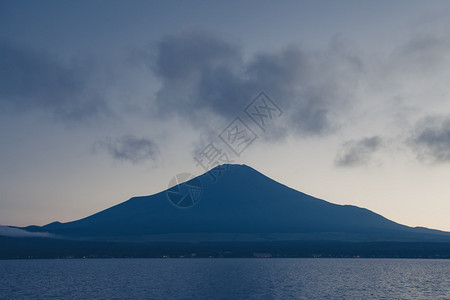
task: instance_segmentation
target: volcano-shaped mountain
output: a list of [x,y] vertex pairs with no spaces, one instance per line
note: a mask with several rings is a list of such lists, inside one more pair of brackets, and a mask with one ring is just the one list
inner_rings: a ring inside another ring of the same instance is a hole
[[450,233],[422,228],[413,228],[396,223],[366,209],[348,205],[337,205],[318,199],[285,186],[269,178],[250,167],[243,165],[221,165],[202,175],[164,191],[150,196],[137,197],[85,218],[76,221],[65,223],[56,222],[42,227],[27,227],[28,231],[44,231],[63,237],[96,240],[127,241],[207,241],[304,240],[380,241],[450,241]]

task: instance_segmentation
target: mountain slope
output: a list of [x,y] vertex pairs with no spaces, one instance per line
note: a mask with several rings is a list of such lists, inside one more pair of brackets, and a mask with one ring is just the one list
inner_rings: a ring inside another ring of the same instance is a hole
[[[218,176],[216,181],[207,173],[191,180],[185,184],[178,185],[167,191],[144,197],[137,197],[83,219],[67,223],[53,223],[40,228],[28,228],[29,230],[44,231],[68,237],[110,240],[144,240],[149,241],[161,238],[172,240],[196,241],[229,239],[246,240],[264,239],[269,240],[343,240],[366,241],[395,240],[400,241],[445,240],[450,241],[450,233],[424,229],[416,229],[398,224],[366,209],[345,205],[336,205],[299,192],[278,183],[245,165],[224,165],[211,171]],[[180,208],[170,202],[168,196],[172,199],[176,193],[169,193],[179,190],[184,191],[188,185],[196,187],[201,183],[201,195],[198,202],[190,208]],[[219,168],[224,169],[219,176]]]

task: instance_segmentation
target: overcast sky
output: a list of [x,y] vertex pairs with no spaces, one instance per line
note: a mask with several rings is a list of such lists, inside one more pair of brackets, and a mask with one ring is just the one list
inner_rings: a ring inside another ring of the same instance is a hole
[[[450,231],[450,1],[70,1],[0,1],[0,225],[43,225],[57,220],[63,222],[81,218],[139,195],[149,195],[166,189],[172,177],[182,171],[200,175],[205,171],[196,161],[213,146],[233,162],[249,165],[268,176],[295,189],[337,204],[350,204],[368,208],[394,221],[412,226],[422,226]],[[252,141],[246,144],[243,138],[237,155],[223,138],[235,124],[247,129]],[[251,114],[255,106],[266,117]],[[263,101],[257,97],[262,90],[268,98]]]

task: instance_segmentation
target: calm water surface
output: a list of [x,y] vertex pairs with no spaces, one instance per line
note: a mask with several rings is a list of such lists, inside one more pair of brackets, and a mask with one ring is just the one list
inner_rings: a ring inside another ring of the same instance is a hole
[[94,259],[96,260],[34,260],[0,261],[0,299],[178,299],[363,299],[450,299],[450,260],[366,259]]

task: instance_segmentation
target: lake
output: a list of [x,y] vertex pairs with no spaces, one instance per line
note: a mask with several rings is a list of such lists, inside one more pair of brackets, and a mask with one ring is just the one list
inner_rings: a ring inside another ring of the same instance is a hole
[[264,259],[200,258],[172,259],[95,259],[73,260],[22,260],[0,261],[0,299],[47,299],[51,298],[66,299],[310,299],[314,298],[341,299],[450,299],[450,260],[380,259]]

